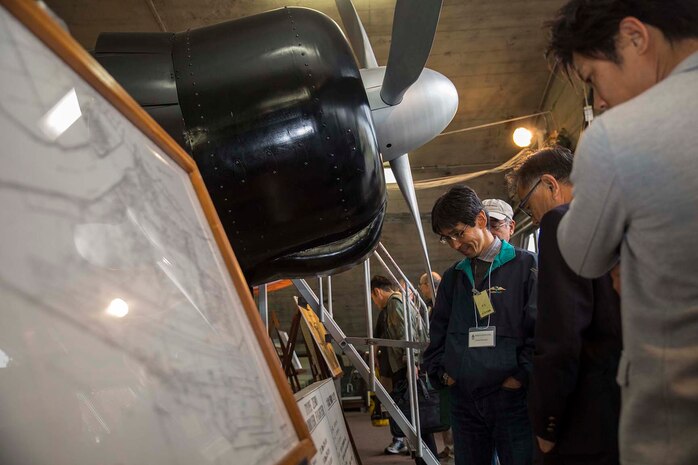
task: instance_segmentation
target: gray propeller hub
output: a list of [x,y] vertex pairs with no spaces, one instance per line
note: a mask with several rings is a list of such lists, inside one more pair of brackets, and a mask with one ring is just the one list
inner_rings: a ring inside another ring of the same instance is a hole
[[392,107],[384,103],[380,96],[381,87],[386,67],[360,69],[361,75],[368,98],[380,151],[384,161],[389,161],[418,148],[430,141],[445,129],[454,117],[458,107],[458,95],[454,84],[445,76],[435,71],[425,68],[418,79],[406,92],[401,103]]

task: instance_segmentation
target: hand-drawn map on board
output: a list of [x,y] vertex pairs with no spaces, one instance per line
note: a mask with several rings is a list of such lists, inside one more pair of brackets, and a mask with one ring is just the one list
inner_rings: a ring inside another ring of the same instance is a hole
[[0,464],[39,463],[57,465],[278,464],[300,440],[249,321],[187,173],[7,11],[0,7],[0,200],[0,299]]

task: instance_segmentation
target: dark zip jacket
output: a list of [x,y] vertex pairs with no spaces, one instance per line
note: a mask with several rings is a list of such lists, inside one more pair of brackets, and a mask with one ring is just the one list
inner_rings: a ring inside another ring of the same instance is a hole
[[[456,391],[477,399],[500,388],[505,379],[512,376],[526,385],[532,367],[533,343],[536,309],[537,268],[536,257],[532,253],[512,246],[506,242],[502,242],[501,250],[492,264],[491,275],[489,270],[482,281],[475,286],[477,290],[482,291],[490,287],[503,289],[490,295],[495,313],[491,315],[490,325],[496,327],[496,347],[468,348],[469,328],[475,327],[475,310],[473,298],[473,279],[470,260],[466,258],[455,264],[444,273],[433,311],[430,329],[430,344],[424,354],[424,363],[432,382],[441,387],[444,371],[456,381]],[[487,318],[477,320],[479,326],[486,326]]]

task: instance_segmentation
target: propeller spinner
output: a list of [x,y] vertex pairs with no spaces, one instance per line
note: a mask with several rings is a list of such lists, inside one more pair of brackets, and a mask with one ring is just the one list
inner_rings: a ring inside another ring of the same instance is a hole
[[436,294],[410,166],[408,153],[422,146],[442,132],[454,117],[458,106],[458,96],[456,88],[450,80],[441,74],[425,67],[433,42],[443,0],[398,0],[395,9],[391,45],[387,66],[379,68],[365,30],[351,0],[336,0],[336,4],[361,70],[361,75],[368,98],[379,147],[383,160],[389,162],[401,191],[416,224],[424,260],[433,294]]

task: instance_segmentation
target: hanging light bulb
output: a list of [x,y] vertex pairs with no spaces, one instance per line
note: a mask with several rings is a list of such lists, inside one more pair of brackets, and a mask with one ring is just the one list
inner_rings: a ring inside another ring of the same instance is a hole
[[513,135],[513,139],[515,144],[520,147],[528,147],[531,143],[533,135],[531,131],[523,127],[519,127],[514,131]]

